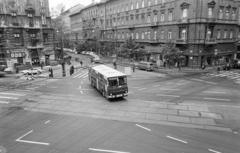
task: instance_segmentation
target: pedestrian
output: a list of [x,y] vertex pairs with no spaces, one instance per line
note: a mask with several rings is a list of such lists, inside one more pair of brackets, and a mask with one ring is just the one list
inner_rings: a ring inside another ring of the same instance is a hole
[[70,75],[74,74],[74,67],[73,64],[70,68]]
[[49,68],[49,73],[50,71],[49,77],[52,78],[53,78],[53,69],[51,68]]
[[83,64],[83,63],[81,60],[80,62],[81,68]]
[[117,69],[117,65],[115,61],[113,63],[114,69]]
[[133,72],[135,72],[135,66],[134,62],[132,66]]
[[17,66],[16,68],[16,74],[20,73],[19,72],[19,68]]
[[41,63],[41,69],[43,69],[43,67],[44,63],[42,61]]

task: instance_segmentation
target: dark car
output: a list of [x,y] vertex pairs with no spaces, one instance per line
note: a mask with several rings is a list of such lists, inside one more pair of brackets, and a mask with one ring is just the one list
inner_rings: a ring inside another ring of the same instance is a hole
[[238,69],[240,69],[240,60],[234,60],[233,63],[233,68]]
[[223,70],[227,70],[227,71],[231,69],[231,64],[229,62],[227,63],[223,66]]
[[0,77],[1,77],[5,76],[6,72],[3,71],[5,70],[7,66],[5,65],[0,65]]

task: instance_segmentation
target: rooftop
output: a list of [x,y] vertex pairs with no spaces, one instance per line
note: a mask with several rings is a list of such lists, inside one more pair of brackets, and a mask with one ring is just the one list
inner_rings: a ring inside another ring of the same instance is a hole
[[110,67],[103,65],[96,65],[98,66],[94,66],[92,69],[101,74],[105,77],[108,78],[121,76],[125,76],[127,75]]

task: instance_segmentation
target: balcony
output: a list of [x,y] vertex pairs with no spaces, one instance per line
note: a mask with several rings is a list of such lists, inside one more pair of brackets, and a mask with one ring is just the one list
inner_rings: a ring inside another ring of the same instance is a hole
[[128,24],[128,29],[130,30],[134,30],[135,29],[135,25],[134,24],[130,24],[129,26]]
[[185,39],[177,39],[176,42],[176,44],[187,44],[187,40]]
[[157,27],[159,24],[159,22],[152,22],[151,25],[152,28]]
[[189,23],[189,19],[187,18],[181,18],[183,19],[179,19],[178,22],[182,24],[185,24]]
[[43,44],[41,43],[28,43],[27,46],[28,49],[35,49],[44,48]]
[[215,18],[208,18],[205,20],[209,23],[214,23],[218,20]]
[[205,44],[209,44],[209,45],[213,44],[217,44],[217,42],[215,38],[209,38],[205,40]]

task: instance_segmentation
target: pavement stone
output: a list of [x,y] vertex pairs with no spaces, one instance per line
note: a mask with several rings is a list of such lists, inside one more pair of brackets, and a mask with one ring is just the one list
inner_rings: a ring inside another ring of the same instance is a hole
[[215,121],[213,119],[201,118],[190,118],[192,124],[196,124],[207,125],[216,125]]
[[188,108],[188,110],[193,111],[205,112],[209,112],[208,106],[194,105],[189,105]]
[[146,119],[149,120],[156,120],[167,121],[167,115],[159,114],[152,114],[149,113],[146,115]]
[[173,104],[175,105],[170,104],[170,106],[168,103],[167,107],[170,109],[184,110],[188,110],[188,106],[180,105]]
[[201,117],[207,118],[218,119],[223,119],[223,118],[220,114],[212,113],[204,112],[200,112]]
[[173,115],[177,115],[178,114],[178,110],[170,109],[164,109],[152,108],[148,110],[148,112],[158,114],[162,114]]
[[191,121],[189,117],[176,116],[172,115],[168,115],[167,117],[167,121],[176,122],[187,123],[191,123]]
[[189,111],[179,110],[179,115],[182,116],[196,117],[200,117],[200,113],[196,111]]

